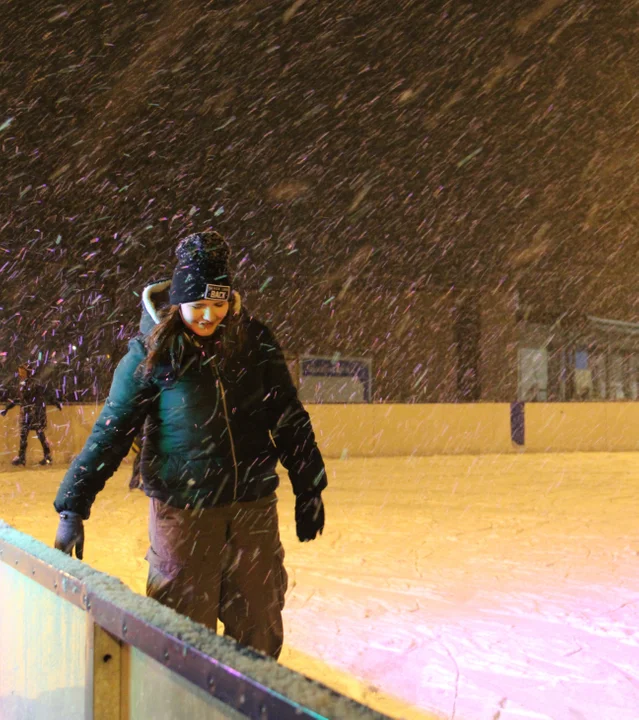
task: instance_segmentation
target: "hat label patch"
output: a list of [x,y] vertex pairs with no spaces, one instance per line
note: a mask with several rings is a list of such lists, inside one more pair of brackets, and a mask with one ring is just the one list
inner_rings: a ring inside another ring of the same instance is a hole
[[207,284],[204,297],[206,299],[222,301],[228,301],[230,297],[230,286],[226,286]]

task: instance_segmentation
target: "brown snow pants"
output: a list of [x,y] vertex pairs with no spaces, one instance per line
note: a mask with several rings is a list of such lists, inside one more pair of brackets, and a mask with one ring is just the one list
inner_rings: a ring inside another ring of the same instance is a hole
[[279,657],[283,642],[282,612],[288,580],[283,563],[284,551],[280,542],[276,495],[272,494],[260,500],[197,510],[185,510],[174,508],[156,499],[151,499],[149,530],[151,546],[146,557],[150,565],[147,583],[147,595],[217,632],[218,618],[224,625],[224,633],[239,642],[275,658]]

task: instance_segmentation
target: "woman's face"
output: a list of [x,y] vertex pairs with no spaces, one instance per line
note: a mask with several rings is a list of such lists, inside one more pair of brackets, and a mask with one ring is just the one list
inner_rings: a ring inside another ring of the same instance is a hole
[[226,316],[229,310],[229,301],[221,301],[204,299],[194,302],[180,304],[180,314],[185,325],[193,332],[197,335],[203,337],[208,337],[212,335],[218,326]]

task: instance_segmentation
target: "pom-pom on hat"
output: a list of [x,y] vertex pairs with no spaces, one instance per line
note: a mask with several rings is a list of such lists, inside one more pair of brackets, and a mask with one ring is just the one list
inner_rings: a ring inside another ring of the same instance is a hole
[[190,235],[181,240],[176,249],[177,265],[174,271],[170,291],[170,303],[174,305],[206,299],[229,301],[231,295],[232,279],[228,265],[230,254],[230,247],[224,238],[214,230]]

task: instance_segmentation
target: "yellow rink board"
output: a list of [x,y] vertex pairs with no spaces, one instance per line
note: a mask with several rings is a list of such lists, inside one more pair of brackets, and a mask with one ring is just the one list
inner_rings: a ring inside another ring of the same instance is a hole
[[310,405],[309,409],[319,446],[326,457],[375,457],[450,454],[504,453],[513,451],[510,433],[510,408],[509,404],[478,403],[468,404],[397,405],[393,404],[346,405]]
[[[639,451],[639,403],[633,402],[582,403],[525,403],[525,444],[523,448],[511,442],[510,403],[438,404],[327,404],[307,406],[320,448],[327,458],[447,455],[466,454],[495,454],[515,452]],[[68,463],[81,449],[101,409],[98,405],[69,405],[61,411],[50,407],[47,434],[52,446],[56,463]],[[19,412],[15,411],[0,423],[0,463],[6,465],[17,452]],[[26,465],[37,463],[43,453],[34,433],[30,433]]]
[[572,452],[576,451],[595,452],[639,451],[639,403],[627,402],[609,403],[529,403],[525,405],[526,425],[526,437],[525,450],[532,452]]

